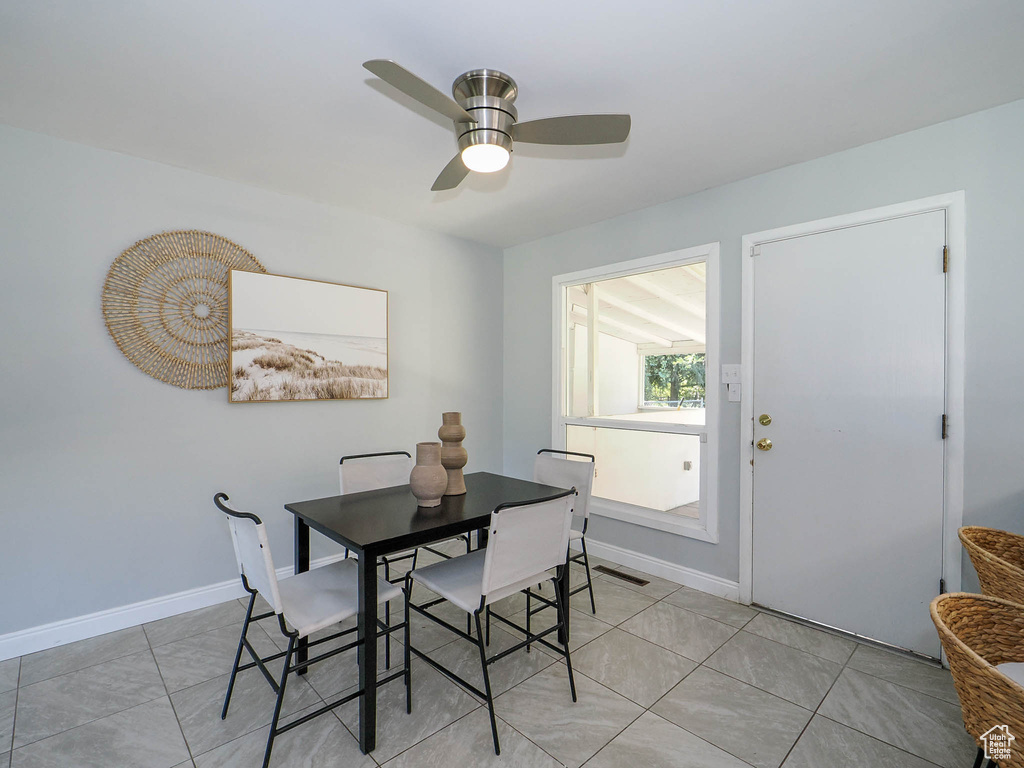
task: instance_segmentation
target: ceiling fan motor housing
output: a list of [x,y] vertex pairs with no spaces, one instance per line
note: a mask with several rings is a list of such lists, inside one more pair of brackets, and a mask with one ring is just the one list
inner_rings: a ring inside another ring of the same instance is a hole
[[460,152],[470,146],[481,144],[498,145],[512,152],[512,130],[518,118],[517,110],[513,105],[518,93],[518,87],[511,77],[499,71],[491,69],[477,69],[462,74],[453,82],[452,91],[454,99],[474,118],[475,122],[455,122]]

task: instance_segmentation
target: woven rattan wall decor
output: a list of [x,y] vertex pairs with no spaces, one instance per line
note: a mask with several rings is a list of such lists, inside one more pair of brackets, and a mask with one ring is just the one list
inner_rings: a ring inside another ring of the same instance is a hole
[[111,265],[103,290],[102,311],[110,334],[124,355],[142,371],[159,380],[185,389],[210,389],[227,386],[228,377],[228,272],[232,269],[266,273],[264,266],[242,247],[216,234],[192,230],[166,232],[141,240],[123,252]]

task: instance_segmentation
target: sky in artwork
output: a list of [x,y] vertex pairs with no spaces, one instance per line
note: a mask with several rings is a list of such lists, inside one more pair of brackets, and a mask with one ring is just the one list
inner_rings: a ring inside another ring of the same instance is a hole
[[306,333],[372,337],[385,337],[387,333],[387,293],[383,291],[235,270],[231,274],[231,328],[288,331]]

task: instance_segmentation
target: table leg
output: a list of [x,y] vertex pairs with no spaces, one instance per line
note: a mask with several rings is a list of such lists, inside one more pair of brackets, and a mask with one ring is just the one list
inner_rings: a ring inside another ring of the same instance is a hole
[[[297,514],[294,519],[294,573],[298,574],[309,570],[310,550],[310,536],[309,527]],[[302,638],[298,641],[295,656],[296,664],[304,663],[308,659],[307,638]],[[306,673],[307,667],[298,668],[297,673],[301,675]]]
[[564,627],[558,631],[558,640],[560,644],[567,646],[570,633],[570,567],[567,561],[566,565],[562,566],[558,575],[560,587],[559,591],[561,595],[564,608],[563,614],[564,618]]
[[489,528],[479,528],[476,536],[477,544],[477,549],[485,549],[487,545],[489,533]]
[[371,752],[375,747],[376,714],[377,660],[377,581],[376,556],[368,556],[364,553],[359,553],[358,588],[358,638],[363,641],[359,664],[359,685],[364,693],[359,700],[360,722],[359,740],[361,751],[365,754]]

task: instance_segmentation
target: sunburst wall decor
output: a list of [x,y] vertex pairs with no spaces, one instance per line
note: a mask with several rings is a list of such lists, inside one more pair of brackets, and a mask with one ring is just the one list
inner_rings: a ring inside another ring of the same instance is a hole
[[103,315],[110,334],[123,354],[143,372],[161,381],[186,389],[210,389],[226,386],[228,381],[228,272],[232,269],[266,273],[264,266],[242,247],[218,235],[200,230],[164,232],[140,241],[123,252],[111,265],[104,286],[102,300]]

